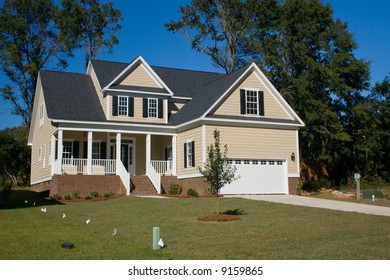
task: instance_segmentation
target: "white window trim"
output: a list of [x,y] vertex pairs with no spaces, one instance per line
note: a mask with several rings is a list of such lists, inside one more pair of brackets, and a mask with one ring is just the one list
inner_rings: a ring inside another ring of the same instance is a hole
[[[194,163],[192,161],[193,154],[192,145],[193,140],[189,140],[187,141],[186,142],[186,168],[193,168]],[[191,148],[191,152],[189,155],[189,146]],[[190,163],[192,164],[189,164]]]
[[[117,113],[118,117],[128,117],[128,105],[129,103],[128,96],[118,96],[118,105],[117,103],[118,108],[117,109]],[[120,105],[120,102],[121,98],[125,99],[126,101],[126,106],[122,105]],[[125,114],[121,114],[120,106],[121,107],[125,107]]]
[[[245,115],[248,116],[259,116],[260,114],[259,102],[258,93],[259,90],[258,89],[250,88],[244,88],[245,92],[245,108],[246,110]],[[247,101],[248,96],[248,92],[255,92],[256,94],[256,100],[257,98],[256,107],[257,112],[256,114],[252,114],[248,113],[248,105],[247,107],[248,101]]]
[[[159,113],[158,108],[159,110],[158,106],[159,108],[158,102],[159,104],[158,98],[150,98],[146,99],[148,100],[147,112],[148,118],[155,119],[157,119],[159,114],[157,113]],[[150,113],[150,109],[156,109],[156,116],[151,116]],[[150,105],[151,105],[150,101],[152,100],[155,100],[156,104],[155,102],[156,107],[155,108],[151,108]]]

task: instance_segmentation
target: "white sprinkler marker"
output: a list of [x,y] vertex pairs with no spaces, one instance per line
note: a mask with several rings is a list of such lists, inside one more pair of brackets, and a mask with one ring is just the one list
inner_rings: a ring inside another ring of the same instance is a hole
[[157,244],[158,246],[159,244],[160,248],[163,248],[165,245],[161,237]]
[[88,219],[87,221],[86,219],[86,224],[89,224],[91,220],[92,219]]

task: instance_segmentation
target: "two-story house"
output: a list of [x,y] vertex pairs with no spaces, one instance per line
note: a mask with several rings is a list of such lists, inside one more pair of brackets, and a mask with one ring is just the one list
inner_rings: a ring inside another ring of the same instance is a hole
[[123,194],[142,193],[152,187],[154,193],[162,193],[170,182],[178,182],[184,189],[193,188],[202,194],[207,192],[208,184],[199,171],[207,159],[207,147],[214,142],[213,133],[215,129],[220,130],[221,144],[227,144],[229,161],[236,166],[239,179],[220,190],[224,194],[282,194],[295,193],[300,171],[298,131],[304,124],[298,116],[257,66],[253,63],[227,75],[216,73],[150,66],[142,57],[138,57],[129,64],[95,60],[90,62],[86,74],[49,71],[40,71],[37,85],[28,144],[32,147],[31,170],[31,186],[36,191],[50,190],[50,194],[66,195],[78,190],[84,196],[96,191],[102,194],[109,191]]

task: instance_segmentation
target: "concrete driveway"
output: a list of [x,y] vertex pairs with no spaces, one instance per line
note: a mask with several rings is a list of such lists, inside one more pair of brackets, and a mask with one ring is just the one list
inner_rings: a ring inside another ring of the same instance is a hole
[[390,216],[390,207],[386,207],[371,205],[357,203],[345,202],[333,200],[317,198],[312,198],[303,196],[291,195],[223,195],[226,197],[239,197],[247,199],[256,200],[295,205],[327,209],[343,211],[351,212],[355,212],[369,214],[373,215]]

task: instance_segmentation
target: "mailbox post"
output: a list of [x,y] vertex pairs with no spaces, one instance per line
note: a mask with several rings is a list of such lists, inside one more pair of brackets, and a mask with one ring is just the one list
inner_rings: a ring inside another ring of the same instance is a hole
[[357,200],[361,199],[360,198],[360,181],[361,175],[359,173],[355,173],[354,175],[355,183],[356,181],[357,195]]

